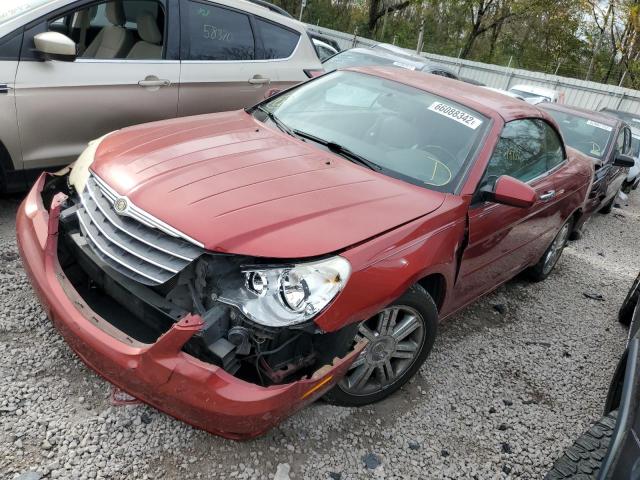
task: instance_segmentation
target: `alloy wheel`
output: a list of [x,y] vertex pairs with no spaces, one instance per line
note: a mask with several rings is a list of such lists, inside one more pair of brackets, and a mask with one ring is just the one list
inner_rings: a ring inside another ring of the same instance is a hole
[[425,332],[424,319],[415,309],[407,306],[396,305],[382,311],[374,317],[362,323],[356,336],[356,342],[365,338],[370,342],[365,349],[352,364],[344,377],[339,384],[340,388],[349,394],[357,396],[370,395],[385,389],[400,379],[409,369],[419,354],[424,341]]

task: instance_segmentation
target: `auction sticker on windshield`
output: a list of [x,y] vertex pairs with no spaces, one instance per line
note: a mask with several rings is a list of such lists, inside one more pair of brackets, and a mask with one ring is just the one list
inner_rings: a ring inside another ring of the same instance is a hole
[[586,123],[591,126],[610,132],[611,132],[613,128],[610,126],[597,122],[590,120],[589,119]]
[[464,125],[474,130],[482,124],[482,120],[479,119],[470,114],[450,105],[439,102],[434,102],[428,109]]

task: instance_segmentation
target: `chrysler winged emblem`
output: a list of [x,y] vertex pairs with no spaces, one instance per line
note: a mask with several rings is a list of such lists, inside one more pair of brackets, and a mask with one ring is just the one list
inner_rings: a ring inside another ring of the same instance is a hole
[[116,213],[120,215],[123,215],[127,209],[128,205],[127,199],[123,197],[118,197],[114,202],[113,206]]

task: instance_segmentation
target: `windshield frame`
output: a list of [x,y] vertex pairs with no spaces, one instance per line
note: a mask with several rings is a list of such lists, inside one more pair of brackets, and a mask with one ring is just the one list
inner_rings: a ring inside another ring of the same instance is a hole
[[[427,184],[417,179],[386,168],[371,160],[369,160],[381,169],[377,173],[429,190],[456,195],[460,194],[468,179],[469,175],[477,161],[480,154],[493,128],[494,122],[493,117],[448,97],[443,96],[426,89],[419,88],[395,79],[391,79],[370,73],[359,71],[338,69],[331,71],[302,83],[293,86],[285,90],[280,91],[252,106],[244,109],[246,113],[252,116],[258,121],[265,122],[255,117],[254,113],[263,109],[265,105],[278,98],[311,83],[339,72],[348,72],[354,74],[371,76],[377,78],[382,78],[387,81],[396,83],[403,86],[415,89],[442,100],[452,102],[461,106],[482,118],[483,122],[480,127],[480,131],[471,145],[462,165],[449,183],[442,187]],[[335,155],[342,156],[336,153],[331,152]]]

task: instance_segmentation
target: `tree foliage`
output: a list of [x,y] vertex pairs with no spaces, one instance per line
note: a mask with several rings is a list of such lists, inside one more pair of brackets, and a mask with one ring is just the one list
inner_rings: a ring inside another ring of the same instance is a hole
[[[487,0],[307,0],[303,21],[363,36],[409,48],[416,48],[421,22],[424,18],[424,51],[434,53],[538,71],[636,88],[640,88],[640,0]],[[299,14],[300,0],[275,0],[278,4],[295,15]]]

